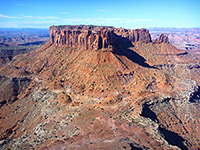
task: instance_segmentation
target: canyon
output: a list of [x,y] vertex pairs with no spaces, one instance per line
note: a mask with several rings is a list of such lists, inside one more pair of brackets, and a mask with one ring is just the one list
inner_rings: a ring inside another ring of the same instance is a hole
[[24,28],[20,29],[14,28],[0,28],[0,66],[11,61],[13,57],[19,54],[22,54],[27,53],[36,49],[42,45],[44,45],[49,39],[48,29],[32,29]]
[[10,62],[0,67],[0,149],[39,149],[43,150],[56,149],[75,149],[79,150],[98,149],[189,149],[200,149],[200,100],[200,67],[199,56],[200,54],[178,49],[170,44],[169,36],[159,33],[158,38],[152,39],[148,29],[133,29],[115,28],[111,26],[106,26],[64,25],[62,26],[51,26],[49,29],[49,41],[42,46],[31,52],[14,56]]
[[152,38],[154,39],[158,38],[160,33],[164,33],[164,34],[168,35],[169,39],[169,42],[174,46],[179,49],[193,51],[199,51],[200,49],[200,28],[149,28]]

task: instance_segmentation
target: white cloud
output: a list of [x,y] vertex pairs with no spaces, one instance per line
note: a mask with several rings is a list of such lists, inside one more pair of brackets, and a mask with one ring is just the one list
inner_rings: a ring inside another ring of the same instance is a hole
[[138,19],[122,18],[66,18],[62,20],[63,23],[72,24],[77,24],[75,23],[80,24],[103,24],[101,23],[108,24],[123,24],[138,23],[153,22],[157,21],[157,19]]
[[61,19],[59,17],[53,16],[24,16],[23,14],[19,16],[9,16],[1,14],[0,15],[0,19]]
[[0,14],[0,18],[3,19],[18,19],[19,17],[8,16],[6,15]]
[[19,23],[24,24],[33,24],[31,25],[38,24],[36,25],[43,24],[55,24],[60,23],[56,20],[49,20],[45,21],[24,21]]
[[[54,16],[26,16],[23,14],[22,14],[18,16],[9,16],[1,14],[0,15],[0,19],[27,19],[31,20],[31,19],[48,20],[59,20],[63,22],[64,23],[101,23],[99,24],[104,23],[131,23],[148,22],[154,22],[158,20],[159,19],[152,19],[136,18],[62,18]],[[65,14],[68,12],[63,12],[61,13]]]
[[135,18],[68,18],[52,16],[27,16],[23,14],[21,14],[17,16],[9,16],[1,14],[0,15],[0,26],[5,26],[2,24],[6,21],[3,20],[6,19],[14,20],[16,25],[23,27],[30,26],[37,26],[37,27],[41,25],[42,27],[46,27],[46,28],[52,25],[77,25],[82,24],[89,25],[93,24],[94,25],[101,25],[110,26],[121,27],[132,28],[134,25],[134,29],[137,25],[137,27],[144,27],[149,25],[150,24],[154,24],[159,19],[155,19]]
[[108,10],[104,9],[99,9],[100,12],[108,12]]
[[60,12],[60,14],[68,14],[68,12]]

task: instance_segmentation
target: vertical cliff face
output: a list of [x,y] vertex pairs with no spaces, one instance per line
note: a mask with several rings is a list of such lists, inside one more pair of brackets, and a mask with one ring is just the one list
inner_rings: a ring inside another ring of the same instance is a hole
[[108,28],[102,27],[78,26],[68,26],[60,27],[62,26],[55,27],[57,26],[53,26],[51,27],[50,28],[50,42],[55,45],[60,46],[64,45],[68,47],[74,47],[88,49],[93,49],[97,50],[102,48],[106,48],[111,44],[113,33],[114,35],[113,28],[111,27],[106,27]]
[[147,42],[151,42],[151,37],[148,30],[146,29],[138,29],[134,30],[128,29],[119,28],[119,29],[112,27],[92,26],[51,26],[50,29],[50,42],[58,46],[62,46],[63,45],[69,47],[74,47],[86,49],[92,49],[97,50],[99,49],[112,47],[114,36],[120,36],[124,38],[128,39],[132,42],[138,42],[136,41]]
[[133,29],[128,29],[118,28],[120,29],[115,29],[115,33],[119,36],[121,36],[128,39],[132,42],[136,42],[139,41],[144,42],[148,43],[146,42],[151,42],[151,35],[150,35],[148,30],[143,28],[142,29],[138,29],[132,30]]

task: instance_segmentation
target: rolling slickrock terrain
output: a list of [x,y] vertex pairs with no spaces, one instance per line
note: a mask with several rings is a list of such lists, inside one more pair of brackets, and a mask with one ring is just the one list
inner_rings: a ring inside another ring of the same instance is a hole
[[147,29],[139,29],[133,30],[120,28],[97,26],[81,26],[54,26],[50,27],[50,39],[47,43],[36,50],[26,54],[15,56],[10,64],[4,65],[0,68],[0,149],[39,149],[43,150],[60,149],[95,150],[118,149],[184,149],[200,149],[200,87],[200,69],[199,54],[190,53],[189,51],[179,50],[170,44],[167,35],[161,34],[157,39],[153,40]]

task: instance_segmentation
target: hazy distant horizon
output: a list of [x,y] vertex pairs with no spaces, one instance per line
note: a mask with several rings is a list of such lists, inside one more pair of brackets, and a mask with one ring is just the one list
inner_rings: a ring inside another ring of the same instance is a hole
[[83,1],[79,0],[73,1],[66,0],[61,0],[57,2],[52,0],[45,0],[41,1],[37,0],[32,1],[18,0],[0,0],[0,28],[48,28],[52,25],[68,25],[87,24],[110,26],[128,28],[132,29],[137,28],[151,28],[155,27],[162,28],[200,28],[200,22],[199,18],[200,12],[199,5],[200,7],[200,1],[196,0],[170,0],[166,1],[158,0],[127,0],[123,1],[115,0],[108,0],[95,1],[87,0]]
[[[50,26],[46,28],[34,27],[18,27],[20,28],[16,27],[0,27],[0,30],[9,29],[17,29],[15,30],[20,29],[38,29],[45,30],[49,30],[49,28]],[[200,29],[200,27],[190,27],[186,28],[178,27],[150,27],[145,29]],[[137,28],[126,28],[129,29],[139,29]],[[112,26],[116,28],[118,27]],[[142,28],[144,27],[139,27]]]

